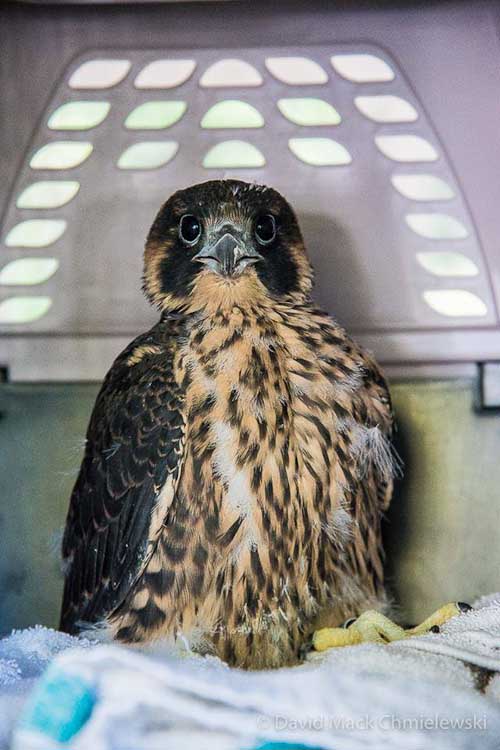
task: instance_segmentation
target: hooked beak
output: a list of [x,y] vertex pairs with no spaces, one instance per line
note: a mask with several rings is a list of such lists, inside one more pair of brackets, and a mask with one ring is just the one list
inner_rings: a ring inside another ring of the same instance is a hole
[[263,258],[255,249],[244,244],[231,233],[227,232],[215,242],[207,245],[192,259],[207,266],[213,271],[221,275],[230,276],[238,276],[249,265],[257,262]]

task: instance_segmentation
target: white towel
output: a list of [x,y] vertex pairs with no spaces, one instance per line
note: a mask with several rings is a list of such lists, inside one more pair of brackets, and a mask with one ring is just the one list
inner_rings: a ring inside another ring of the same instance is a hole
[[[251,673],[230,669],[215,658],[170,656],[160,649],[143,652],[114,645],[97,645],[42,629],[14,634],[0,643],[0,712],[5,709],[4,743],[24,695],[53,653],[61,652],[25,707],[23,721],[15,727],[12,746],[16,750],[55,750],[60,747],[84,750],[242,750],[266,746],[270,748],[302,746],[335,750],[357,750],[382,747],[422,750],[440,748],[498,748],[500,735],[500,594],[479,600],[471,612],[458,616],[442,627],[441,632],[386,645],[367,644],[332,650],[297,668]],[[62,737],[70,738],[68,744],[59,743]]]

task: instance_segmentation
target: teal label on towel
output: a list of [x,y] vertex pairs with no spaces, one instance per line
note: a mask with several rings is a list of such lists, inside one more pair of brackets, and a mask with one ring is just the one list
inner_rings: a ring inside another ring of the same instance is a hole
[[97,700],[95,686],[88,681],[76,675],[66,673],[58,667],[51,666],[38,683],[23,713],[20,726],[25,729],[43,734],[55,741],[64,743],[71,739],[83,727],[90,717]]

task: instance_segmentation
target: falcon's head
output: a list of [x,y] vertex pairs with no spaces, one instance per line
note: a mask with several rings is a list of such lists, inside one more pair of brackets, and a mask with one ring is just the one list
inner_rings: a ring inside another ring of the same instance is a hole
[[144,290],[149,299],[162,310],[214,310],[224,305],[253,303],[263,299],[299,301],[308,296],[312,285],[312,271],[295,214],[285,199],[275,189],[234,180],[216,180],[199,184],[177,192],[161,207],[146,241],[144,272]]

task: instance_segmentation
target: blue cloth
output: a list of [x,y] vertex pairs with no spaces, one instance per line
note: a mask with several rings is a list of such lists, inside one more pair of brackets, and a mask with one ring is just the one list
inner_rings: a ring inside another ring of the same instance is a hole
[[91,715],[97,699],[95,688],[89,681],[73,674],[69,674],[55,666],[51,666],[39,682],[30,699],[24,711],[20,724],[22,728],[42,733],[53,740],[62,743],[69,741],[85,724]]
[[253,749],[255,750],[322,750],[322,748],[310,746],[310,745],[299,744],[284,742],[267,742]]

